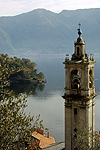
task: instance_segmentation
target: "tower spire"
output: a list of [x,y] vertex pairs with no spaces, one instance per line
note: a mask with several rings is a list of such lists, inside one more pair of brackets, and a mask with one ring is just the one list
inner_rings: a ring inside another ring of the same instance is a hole
[[[79,149],[78,145],[75,146],[78,135],[79,132],[83,133],[83,129],[91,129],[90,133],[87,133],[86,137],[83,137],[87,139],[87,145],[92,148],[94,144],[94,140],[92,136],[93,134],[94,136],[95,128],[95,101],[94,97],[98,94],[95,93],[94,78],[94,65],[95,61],[90,56],[90,60],[88,57],[86,53],[85,52],[85,43],[80,35],[82,34],[82,31],[80,29],[81,24],[79,23],[78,33],[79,37],[78,37],[76,42],[74,42],[74,53],[72,56],[71,60],[69,60],[66,56],[65,62],[62,64],[65,64],[65,93],[63,97],[65,100],[65,150],[72,150]],[[91,138],[89,135],[91,134]]]
[[81,27],[80,21],[78,25],[79,25],[79,31],[80,29],[80,25]]
[[79,22],[78,26],[79,25],[78,31],[79,37],[80,39],[80,35],[82,34],[82,31],[80,29],[81,24]]

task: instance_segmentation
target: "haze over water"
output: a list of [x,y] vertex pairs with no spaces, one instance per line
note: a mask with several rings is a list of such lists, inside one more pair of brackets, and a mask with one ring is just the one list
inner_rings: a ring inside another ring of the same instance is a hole
[[[43,119],[43,123],[45,127],[49,128],[50,134],[51,137],[52,135],[55,139],[57,143],[58,142],[64,141],[64,100],[62,97],[63,93],[64,95],[65,79],[64,74],[65,72],[63,62],[65,59],[65,55],[47,55],[43,56],[36,56],[32,58],[30,56],[31,61],[33,61],[38,64],[37,66],[45,75],[46,80],[47,78],[47,82],[43,91],[37,91],[37,95],[33,96],[32,95],[28,97],[28,103],[27,101],[28,106],[26,110],[26,112],[31,112],[31,114],[35,116],[39,114],[41,115],[41,119]],[[97,61],[95,65],[95,82],[96,92],[98,95],[95,99],[96,104],[95,107],[95,113],[96,125],[95,127],[96,131],[99,131],[100,129],[100,108],[99,110],[100,104],[100,72],[99,70],[100,62],[99,58],[100,56],[96,55],[95,58],[96,56],[95,60]]]

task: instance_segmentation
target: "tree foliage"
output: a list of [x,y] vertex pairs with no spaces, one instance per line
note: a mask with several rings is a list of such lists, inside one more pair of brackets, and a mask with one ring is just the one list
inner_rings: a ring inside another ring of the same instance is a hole
[[13,81],[11,82],[17,81],[24,80],[22,79],[27,80],[32,80],[34,79],[37,80],[35,79],[39,80],[43,80],[44,78],[44,74],[42,72],[38,72],[38,69],[34,68],[38,65],[36,63],[32,62],[28,59],[23,58],[21,59],[16,57],[12,58],[13,57],[9,58],[9,56],[7,54],[3,55],[5,54],[0,54],[0,62],[3,62],[5,59],[6,57],[7,63],[11,69],[13,66],[15,69],[20,68],[20,70],[18,71],[15,70],[9,77],[9,80]]
[[99,150],[100,148],[100,138],[96,133],[96,132],[93,133],[91,128],[84,127],[82,123],[81,125],[78,125],[77,128],[73,129],[75,130],[73,141],[74,139],[74,145],[73,146],[75,150]]
[[[43,128],[42,121],[41,119],[40,121],[40,115],[36,117],[36,119],[29,114],[30,115],[26,115],[26,114],[24,111],[25,107],[27,107],[27,103],[26,105],[27,99],[27,95],[23,95],[21,94],[17,96],[15,96],[13,91],[9,91],[8,89],[4,88],[9,85],[9,82],[7,80],[12,73],[16,71],[18,71],[15,67],[11,67],[9,63],[8,64],[8,59],[6,56],[5,59],[1,62],[0,63],[0,113],[1,111],[0,118],[0,150],[16,150],[20,147],[24,147],[25,145],[25,141],[27,141],[29,142],[31,146],[30,149],[32,148],[32,144],[34,144],[34,139],[32,139],[31,133],[36,127],[41,128]],[[37,147],[35,143],[36,149],[38,149],[38,145]],[[33,127],[32,125],[33,123]]]

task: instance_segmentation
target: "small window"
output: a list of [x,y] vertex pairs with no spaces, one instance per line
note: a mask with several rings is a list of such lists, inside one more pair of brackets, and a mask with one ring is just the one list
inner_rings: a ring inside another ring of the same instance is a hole
[[77,138],[77,135],[75,133],[74,138]]
[[78,150],[77,146],[75,149],[74,147],[74,150]]
[[74,108],[74,114],[77,115],[77,108]]
[[77,132],[77,129],[75,127],[74,132]]

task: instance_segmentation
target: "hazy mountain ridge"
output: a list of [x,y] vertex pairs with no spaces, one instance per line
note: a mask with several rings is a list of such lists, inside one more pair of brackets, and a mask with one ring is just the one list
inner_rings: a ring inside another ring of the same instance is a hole
[[12,45],[11,42],[9,35],[3,30],[0,28],[0,53],[4,53],[2,52],[9,53],[10,52],[14,54],[16,51]]
[[76,40],[78,35],[77,34],[78,23],[81,22],[82,26],[81,27],[83,33],[82,36],[84,41],[85,39],[86,43],[86,51],[89,53],[95,53],[100,52],[100,8],[96,9],[93,9],[75,10],[74,11],[64,10],[60,13],[59,14],[48,11],[44,9],[39,9],[13,17],[0,17],[0,30],[2,33],[0,32],[0,37],[5,37],[6,44],[5,45],[3,40],[0,40],[0,53],[5,53],[9,51],[11,55],[13,51],[16,55],[15,48],[18,53],[23,53],[27,52],[34,53],[73,53],[74,45],[73,47],[74,40]]

